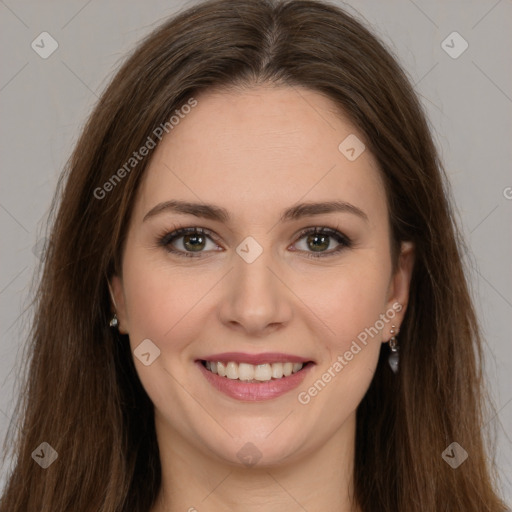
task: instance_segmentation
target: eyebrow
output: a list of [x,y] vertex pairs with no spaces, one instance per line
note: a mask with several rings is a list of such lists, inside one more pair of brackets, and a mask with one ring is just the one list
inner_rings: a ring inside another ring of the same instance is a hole
[[[143,223],[150,218],[162,213],[171,211],[180,214],[187,214],[216,221],[223,223],[228,223],[231,217],[228,211],[221,207],[215,205],[204,203],[195,203],[186,201],[172,200],[157,204],[143,217]],[[342,201],[328,201],[324,202],[317,202],[301,203],[288,208],[283,211],[280,218],[280,222],[290,221],[299,219],[303,217],[340,212],[353,214],[368,222],[368,217],[364,211],[357,207],[349,203]]]

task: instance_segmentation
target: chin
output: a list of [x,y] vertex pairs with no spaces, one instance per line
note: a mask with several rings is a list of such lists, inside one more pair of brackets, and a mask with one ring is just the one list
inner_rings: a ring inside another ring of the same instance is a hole
[[280,423],[276,421],[270,429],[264,428],[255,433],[247,429],[241,430],[241,434],[237,435],[232,431],[233,438],[224,436],[222,442],[210,439],[204,441],[217,458],[228,464],[243,468],[268,468],[282,465],[300,456],[305,441],[303,433],[295,438],[289,428],[279,433],[271,431]]

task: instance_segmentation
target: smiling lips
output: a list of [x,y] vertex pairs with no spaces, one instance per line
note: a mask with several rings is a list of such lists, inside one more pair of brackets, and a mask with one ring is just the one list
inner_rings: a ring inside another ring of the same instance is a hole
[[308,370],[315,364],[310,360],[287,354],[268,353],[255,355],[240,353],[226,353],[209,356],[196,362],[205,377],[215,388],[231,397],[239,400],[252,401],[266,400],[277,397],[298,386],[304,379]]
[[282,362],[272,363],[268,363],[255,365],[247,363],[239,363],[231,361],[226,364],[222,362],[205,361],[205,367],[214,374],[234,380],[261,382],[268,381],[272,379],[278,379],[289,376],[293,373],[296,373],[303,368],[303,363]]

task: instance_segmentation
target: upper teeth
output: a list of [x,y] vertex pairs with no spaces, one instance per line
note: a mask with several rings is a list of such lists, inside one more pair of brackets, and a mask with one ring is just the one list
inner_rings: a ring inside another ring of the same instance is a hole
[[217,374],[222,377],[226,377],[230,379],[238,379],[244,381],[256,380],[259,381],[268,381],[272,378],[277,379],[287,376],[297,372],[302,369],[304,363],[294,363],[290,362],[282,363],[270,363],[254,365],[246,363],[228,362],[229,363],[206,361],[205,364],[207,369]]

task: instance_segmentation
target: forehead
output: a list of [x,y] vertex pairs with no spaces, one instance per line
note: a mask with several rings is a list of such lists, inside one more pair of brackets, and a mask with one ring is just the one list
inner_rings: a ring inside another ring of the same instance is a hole
[[345,139],[357,144],[364,143],[364,137],[340,111],[332,101],[321,94],[302,87],[262,86],[244,90],[207,91],[195,96],[197,103],[160,142],[147,169],[139,191],[137,204],[139,209],[147,209],[159,202],[177,199],[200,201],[218,204],[249,219],[256,214],[262,219],[263,207],[270,212],[276,205],[276,211],[297,201],[342,200],[360,204],[380,216],[386,208],[383,184],[375,157],[366,149],[353,162],[338,148]]

